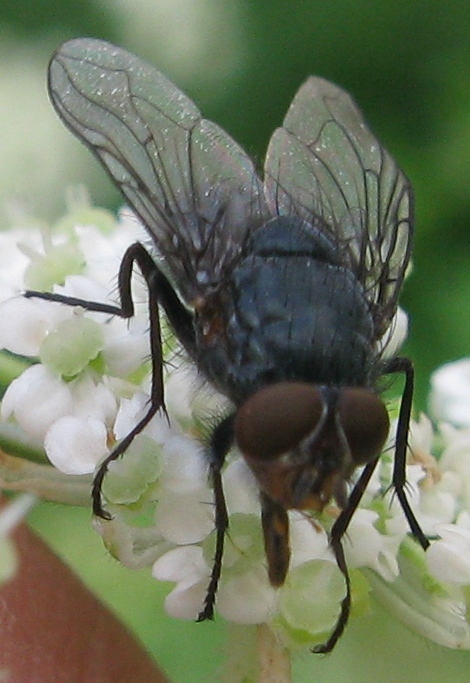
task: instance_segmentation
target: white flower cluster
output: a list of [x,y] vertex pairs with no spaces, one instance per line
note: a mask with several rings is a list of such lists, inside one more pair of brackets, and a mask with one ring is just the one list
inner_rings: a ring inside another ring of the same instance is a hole
[[[135,287],[136,315],[131,321],[17,295],[21,289],[45,289],[83,299],[110,302],[109,290],[119,268],[119,260],[135,233],[135,219],[123,213],[113,227],[103,234],[103,215],[90,210],[83,215],[71,215],[48,241],[37,237],[12,255],[4,297],[17,294],[1,303],[0,347],[37,361],[12,382],[3,399],[1,419],[14,421],[29,435],[41,440],[50,462],[68,475],[91,473],[118,440],[127,434],[148,407],[149,367],[145,291],[138,279]],[[429,419],[423,416],[411,428],[407,494],[421,526],[433,543],[425,554],[411,538],[403,512],[390,489],[394,448],[387,448],[344,538],[344,550],[351,577],[354,616],[366,610],[370,590],[405,622],[429,638],[452,647],[470,648],[470,628],[467,622],[470,580],[470,428],[441,424],[436,434]],[[166,601],[167,612],[178,618],[194,619],[204,604],[215,548],[214,508],[201,436],[205,416],[220,414],[226,402],[200,385],[194,370],[180,360],[165,369],[165,390],[169,421],[158,415],[134,441],[124,456],[111,464],[102,492],[113,519],[94,522],[111,552],[129,566],[152,565],[155,578],[175,584]],[[297,511],[290,511],[292,560],[285,585],[273,589],[268,580],[263,546],[257,486],[243,458],[235,451],[230,454],[222,477],[230,521],[216,607],[218,613],[231,622],[246,624],[269,623],[292,646],[314,645],[326,640],[336,622],[346,585],[328,543],[328,531],[339,512],[332,503],[318,519]],[[436,381],[432,405],[449,404],[453,381]],[[12,243],[12,232],[0,236]],[[445,419],[452,420],[452,415],[444,410]]]
[[[137,302],[136,316],[129,321],[32,298],[27,300],[19,293],[25,289],[47,291],[92,301],[112,303],[109,290],[115,280],[123,252],[135,239],[140,227],[129,212],[123,212],[117,223],[101,210],[76,211],[76,221],[62,221],[56,230],[41,239],[41,231],[9,231],[1,235],[8,243],[9,270],[3,273],[2,325],[0,329],[0,347],[13,353],[40,360],[11,383],[3,399],[1,415],[4,420],[13,418],[27,435],[42,442],[50,462],[66,474],[80,474],[93,471],[97,463],[108,451],[109,440],[123,435],[116,432],[115,423],[126,404],[125,400],[136,393],[135,375],[139,383],[145,375],[149,351],[144,287],[136,280],[134,295]],[[16,232],[16,249],[13,241]]]

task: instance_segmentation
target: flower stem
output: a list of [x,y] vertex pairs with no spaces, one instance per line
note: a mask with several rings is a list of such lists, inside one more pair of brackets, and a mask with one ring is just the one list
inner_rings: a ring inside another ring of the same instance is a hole
[[91,475],[80,475],[70,476],[62,473],[51,466],[32,462],[7,454],[0,447],[0,488],[8,491],[27,492],[45,500],[74,505],[89,506],[90,500]]
[[22,357],[17,356],[4,350],[0,352],[0,385],[7,386],[15,379],[26,369],[31,365],[30,361]]
[[289,651],[285,648],[269,627],[265,624],[260,624],[257,629],[258,669],[258,679],[257,683],[291,683],[291,663]]

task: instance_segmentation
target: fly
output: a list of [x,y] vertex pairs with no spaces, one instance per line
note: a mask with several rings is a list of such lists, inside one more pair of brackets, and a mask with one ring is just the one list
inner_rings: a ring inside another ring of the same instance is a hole
[[[358,107],[345,91],[322,78],[310,77],[296,94],[283,123],[270,138],[262,179],[245,152],[217,125],[203,118],[194,103],[153,67],[120,48],[96,39],[75,39],[64,44],[50,60],[49,91],[53,105],[64,122],[95,154],[146,228],[159,257],[157,262],[139,242],[129,248],[123,258],[119,274],[119,307],[47,293],[26,292],[32,296],[129,318],[134,312],[130,286],[133,268],[137,265],[148,285],[152,363],[151,401],[147,414],[107,457],[95,475],[92,494],[94,514],[109,520],[110,514],[103,506],[101,487],[110,462],[122,455],[133,439],[159,410],[164,410],[163,362],[159,310],[163,310],[184,351],[203,377],[232,401],[233,410],[214,427],[207,450],[215,504],[216,547],[212,574],[199,620],[213,617],[228,521],[221,473],[228,450],[237,445],[259,484],[262,523],[269,578],[274,587],[284,584],[290,561],[288,509],[320,511],[333,499],[342,509],[330,532],[330,543],[347,588],[335,629],[317,652],[330,652],[345,629],[350,610],[350,581],[341,541],[377,463],[388,432],[389,418],[377,386],[381,376],[403,372],[405,379],[396,440],[393,485],[412,532],[424,549],[429,545],[405,496],[405,459],[413,389],[413,366],[407,358],[384,359],[383,352],[392,330],[398,298],[411,253],[413,222],[413,197],[408,179],[368,128]],[[346,487],[357,467],[364,467],[350,493]]]

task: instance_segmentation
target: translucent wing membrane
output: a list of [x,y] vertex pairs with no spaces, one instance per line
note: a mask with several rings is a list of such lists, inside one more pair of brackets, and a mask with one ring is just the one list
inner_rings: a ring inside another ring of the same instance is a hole
[[382,337],[395,313],[398,296],[411,251],[412,215],[412,193],[407,179],[367,127],[357,106],[346,92],[321,78],[311,78],[298,90],[282,126],[273,135],[267,152],[264,189],[248,156],[220,127],[202,118],[194,103],[154,68],[128,52],[96,39],[77,39],[64,44],[51,60],[49,80],[50,97],[64,121],[95,153],[146,226],[183,298],[189,303],[222,280],[225,270],[238,257],[246,235],[272,215],[296,215],[311,224],[315,217],[321,219],[320,228],[337,244],[342,262],[353,271],[366,290],[375,321],[376,338]]
[[296,214],[310,223],[314,215],[322,219],[323,229],[339,246],[343,263],[352,269],[360,282],[364,284],[375,320],[376,338],[382,338],[396,310],[398,297],[411,251],[413,211],[412,192],[409,182],[391,157],[369,130],[358,107],[346,92],[321,78],[310,77],[298,91],[286,115],[283,126],[274,132],[268,150],[265,167],[265,185],[268,204],[271,212],[283,215]]
[[248,156],[221,128],[202,118],[195,104],[157,70],[126,51],[102,41],[91,39],[77,39],[64,44],[50,62],[49,89],[52,102],[65,123],[97,156],[146,226],[184,298],[191,301],[218,280],[227,264],[238,256],[245,234],[266,217],[262,185]]

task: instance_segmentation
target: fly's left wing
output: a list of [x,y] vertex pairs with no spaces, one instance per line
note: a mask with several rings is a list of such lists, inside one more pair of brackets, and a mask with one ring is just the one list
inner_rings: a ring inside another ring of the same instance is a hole
[[65,123],[96,155],[126,199],[142,220],[180,293],[189,303],[219,281],[225,268],[237,258],[248,230],[262,222],[266,212],[262,185],[248,156],[225,132],[213,123],[203,119],[195,104],[157,70],[125,50],[97,39],[75,39],[62,45],[51,60],[49,72],[49,93],[54,106]]
[[265,185],[268,204],[272,214],[300,216],[308,225],[317,216],[317,226],[335,242],[344,265],[352,270],[365,289],[375,321],[376,339],[382,338],[395,314],[400,290],[411,254],[413,219],[413,197],[409,182],[394,160],[368,128],[359,109],[347,92],[322,78],[310,77],[297,93],[281,127],[274,132],[269,145],[265,166]]

